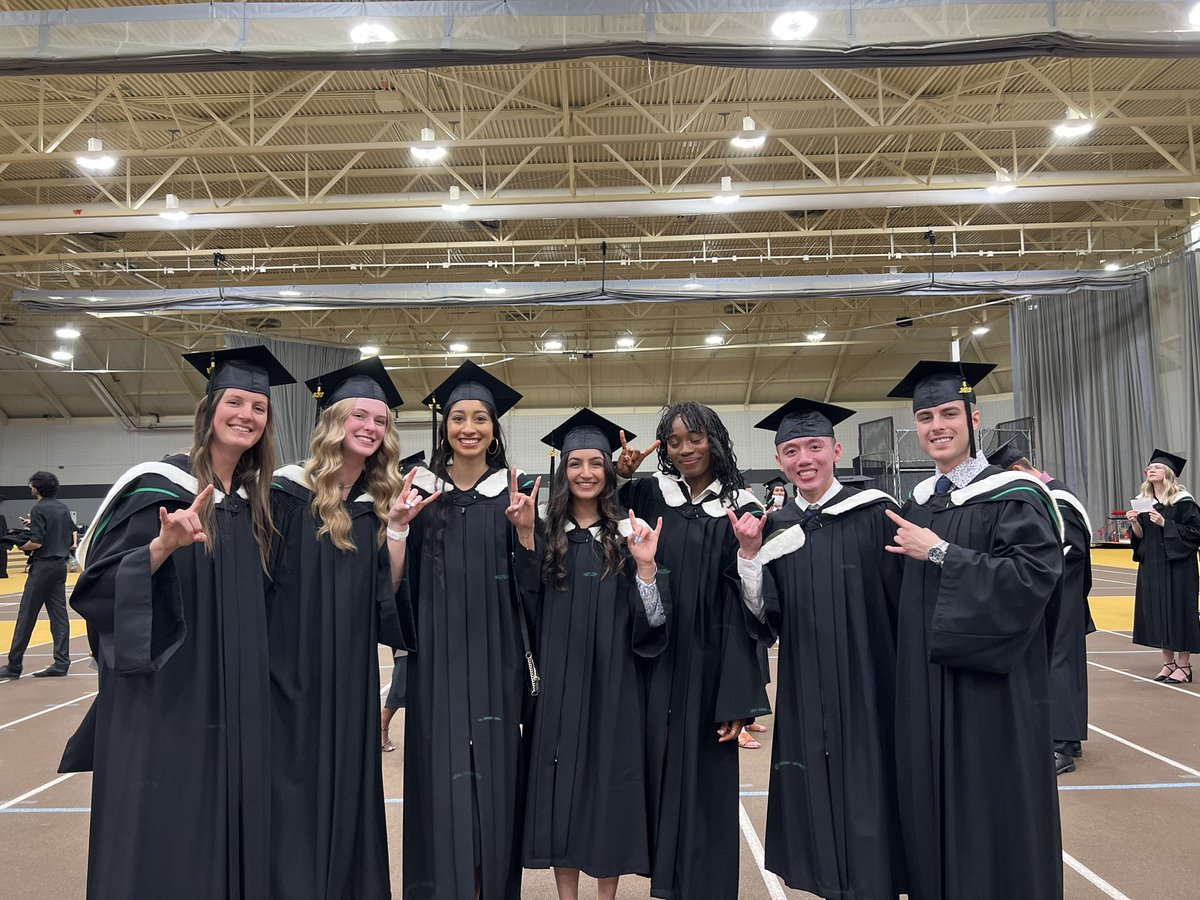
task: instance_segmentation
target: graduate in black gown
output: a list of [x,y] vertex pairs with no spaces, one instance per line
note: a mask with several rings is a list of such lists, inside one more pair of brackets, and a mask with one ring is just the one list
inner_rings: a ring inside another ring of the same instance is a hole
[[312,437],[310,460],[275,471],[272,488],[272,508],[276,531],[267,599],[271,694],[271,895],[290,900],[385,900],[391,896],[377,709],[379,692],[378,643],[407,648],[413,641],[411,620],[403,628],[394,598],[403,568],[410,521],[437,495],[423,500],[399,472],[400,444],[390,410],[403,402],[379,358],[371,358],[308,381],[320,411]]
[[1034,467],[1014,438],[988,455],[989,463],[999,468],[1023,472],[1044,482],[1057,504],[1064,526],[1064,569],[1058,597],[1049,605],[1047,618],[1050,659],[1049,673],[1051,733],[1056,774],[1073,772],[1076,767],[1074,760],[1082,756],[1082,742],[1087,741],[1087,679],[1086,636],[1096,630],[1090,611],[1088,596],[1092,585],[1091,546],[1091,524],[1081,501],[1066,485]]
[[1135,597],[1133,643],[1161,649],[1163,665],[1155,680],[1169,683],[1191,683],[1190,653],[1200,651],[1200,620],[1198,616],[1198,593],[1200,589],[1197,555],[1200,544],[1200,508],[1193,497],[1178,481],[1186,462],[1184,457],[1155,449],[1146,470],[1140,497],[1154,501],[1150,512],[1129,512],[1134,560],[1139,563]]
[[1058,802],[1050,745],[1046,610],[1054,596],[1063,568],[1061,521],[1054,500],[1041,482],[1024,474],[996,469],[974,451],[974,433],[980,423],[971,389],[993,366],[921,361],[888,396],[912,398],[918,440],[938,472],[918,485],[899,515],[886,511],[898,527],[889,550],[904,556],[898,625],[896,739],[900,808],[911,900],[1035,898],[1049,900],[1062,896],[1062,865]]
[[405,733],[403,898],[415,900],[516,900],[520,897],[522,816],[525,800],[526,745],[522,738],[522,714],[532,691],[525,648],[534,610],[522,608],[512,573],[513,535],[505,513],[510,503],[510,477],[499,418],[519,400],[521,395],[476,365],[466,361],[423,402],[442,414],[429,470],[418,467],[414,483],[425,495],[441,489],[443,495],[414,522],[408,543],[407,594],[414,606],[417,650],[408,656]]
[[85,568],[71,597],[71,605],[86,620],[92,645],[98,647],[99,694],[65,753],[61,771],[94,770],[87,889],[90,900],[212,900],[216,898],[251,900],[274,896],[269,882],[270,810],[269,684],[264,590],[271,543],[270,474],[275,465],[269,387],[294,381],[264,347],[187,354],[186,359],[208,376],[208,391],[197,407],[191,453],[133,467],[112,487],[77,553]]
[[658,655],[666,643],[666,574],[658,575],[654,561],[663,519],[653,528],[620,509],[612,453],[621,447],[619,426],[585,408],[542,439],[561,453],[540,535],[534,528],[535,500],[515,492],[511,518],[518,532],[516,570],[521,587],[538,605],[537,657],[542,680],[533,723],[523,850],[525,868],[554,868],[559,900],[578,900],[580,871],[598,879],[597,900],[614,900],[621,874],[649,873],[649,842],[644,771],[644,713],[636,660]]
[[781,876],[788,886],[832,900],[884,900],[905,891],[904,864],[897,803],[894,738],[896,620],[901,578],[900,559],[884,550],[895,528],[882,512],[899,506],[883,491],[844,487],[835,476],[842,449],[833,428],[854,410],[796,397],[756,425],[775,434],[776,463],[798,491],[795,500],[765,520],[747,514],[732,524],[741,546],[737,561],[746,605],[765,631],[766,643],[780,637],[775,717],[765,843],[765,867]]
[[727,430],[713,409],[689,402],[669,405],[659,420],[656,443],[644,453],[624,448],[617,467],[621,476],[630,477],[645,456],[657,448],[659,469],[652,477],[634,480],[623,487],[626,505],[645,521],[665,520],[657,559],[672,581],[666,650],[647,664],[647,776],[650,794],[651,860],[651,895],[668,900],[726,900],[737,896],[740,848],[737,737],[747,720],[770,712],[757,652],[758,644],[746,626],[736,573],[737,542],[726,512],[762,512],[762,504],[745,487]]

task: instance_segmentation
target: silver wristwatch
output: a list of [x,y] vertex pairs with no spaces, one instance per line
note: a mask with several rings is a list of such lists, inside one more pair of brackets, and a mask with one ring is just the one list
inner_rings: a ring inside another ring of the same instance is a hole
[[928,561],[940,567],[944,563],[949,544],[948,542],[943,540],[929,549],[927,556]]

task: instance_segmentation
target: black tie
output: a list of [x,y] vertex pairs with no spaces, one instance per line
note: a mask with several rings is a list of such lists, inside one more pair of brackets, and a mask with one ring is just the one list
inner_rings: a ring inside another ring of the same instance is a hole
[[820,506],[814,503],[809,505],[805,510],[804,520],[806,521],[818,515],[820,511]]
[[948,494],[951,490],[953,485],[950,479],[944,475],[940,475],[935,484],[935,494]]

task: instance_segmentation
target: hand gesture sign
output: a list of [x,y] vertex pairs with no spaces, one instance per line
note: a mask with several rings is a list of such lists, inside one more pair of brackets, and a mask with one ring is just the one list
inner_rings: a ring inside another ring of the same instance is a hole
[[733,510],[727,510],[728,517],[740,547],[740,554],[747,559],[753,559],[758,553],[762,545],[762,536],[766,519],[748,512],[739,518]]
[[663,518],[659,517],[656,526],[652,529],[647,525],[636,518],[633,511],[629,509],[629,523],[633,532],[627,539],[627,546],[636,563],[640,565],[654,565],[657,547],[663,524]]
[[162,549],[167,555],[180,547],[206,541],[207,537],[202,528],[199,517],[200,510],[216,489],[210,484],[199,493],[188,508],[168,513],[164,507],[159,507],[160,529],[158,539]]
[[410,523],[424,507],[433,502],[440,496],[441,490],[436,491],[426,498],[422,498],[420,492],[412,487],[413,482],[416,472],[415,468],[409,471],[405,479],[401,490],[391,505],[388,515],[388,528],[394,531],[400,531],[407,527]]
[[510,503],[505,512],[508,519],[520,532],[532,533],[535,524],[537,500],[541,480],[540,475],[535,481],[531,494],[527,495],[520,492],[518,480],[518,471],[514,466],[511,475]]
[[618,474],[623,478],[631,479],[646,457],[655,452],[661,446],[661,441],[657,440],[643,452],[629,447],[623,429],[620,434],[622,450],[615,467]]
[[889,552],[901,554],[920,561],[928,561],[928,551],[941,542],[942,538],[930,529],[915,525],[889,509],[885,509],[885,513],[898,527],[894,539],[894,545],[888,545],[884,548]]

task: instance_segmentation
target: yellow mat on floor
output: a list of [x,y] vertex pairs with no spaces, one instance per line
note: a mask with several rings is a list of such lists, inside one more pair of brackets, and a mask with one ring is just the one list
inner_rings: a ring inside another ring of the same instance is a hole
[[1089,605],[1097,628],[1115,631],[1131,631],[1133,627],[1133,616],[1134,598],[1130,596],[1121,596],[1115,597],[1089,597]]
[[[36,624],[29,644],[31,648],[52,643],[52,636],[49,623],[43,610]],[[11,645],[16,622],[12,620],[0,621],[0,653],[6,653]],[[73,619],[69,621],[71,637],[76,637],[86,634],[86,623],[78,619]],[[34,668],[44,668],[39,665]]]
[[[8,578],[0,578],[0,595],[7,594],[15,594],[19,596],[23,591],[28,577],[24,571],[26,559],[25,555],[19,552],[9,557]],[[68,572],[66,584],[72,587],[78,579],[80,573]]]
[[1113,549],[1105,548],[1100,548],[1091,550],[1092,564],[1132,570],[1136,570],[1138,566],[1132,559],[1132,550],[1128,548]]

